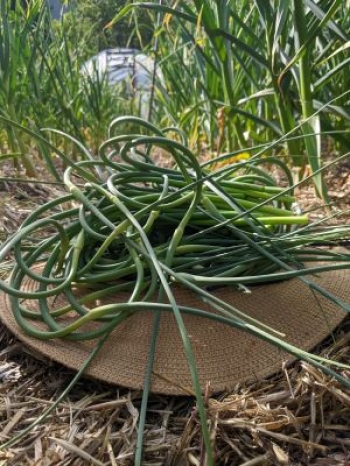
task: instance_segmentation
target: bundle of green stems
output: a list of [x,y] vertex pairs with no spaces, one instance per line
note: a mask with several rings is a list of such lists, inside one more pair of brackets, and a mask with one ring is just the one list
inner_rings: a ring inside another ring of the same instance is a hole
[[[296,212],[292,186],[280,188],[270,175],[263,172],[254,159],[211,171],[208,164],[201,165],[185,143],[166,137],[170,129],[162,131],[148,123],[133,117],[115,119],[110,127],[109,138],[101,145],[97,158],[93,157],[76,141],[86,158],[68,167],[63,176],[68,193],[46,203],[29,215],[17,233],[3,244],[0,253],[0,261],[13,252],[15,263],[9,282],[0,281],[0,288],[11,296],[14,316],[24,331],[37,338],[96,339],[103,341],[118,324],[138,312],[153,310],[157,322],[161,313],[173,313],[181,333],[191,372],[201,418],[205,423],[205,412],[195,362],[182,317],[184,313],[215,319],[269,341],[287,351],[323,367],[325,360],[288,345],[277,331],[253,319],[209,291],[214,287],[229,286],[245,289],[257,283],[272,282],[297,277],[327,297],[336,301],[336,297],[311,282],[306,276],[338,268],[346,268],[350,254],[335,252],[328,247],[332,242],[347,237],[349,227],[321,228],[319,222],[309,223],[307,216]],[[200,301],[213,306],[214,313],[177,304],[172,290],[173,283],[195,292]],[[145,392],[140,423],[144,422],[152,367],[151,363],[145,376]],[[170,168],[153,162],[153,153],[160,153],[170,161]],[[125,124],[140,125],[139,133],[120,135]],[[58,294],[65,297],[66,305],[52,309],[49,304]],[[37,284],[29,290],[22,287],[26,276]],[[153,360],[157,329],[156,323],[149,358]],[[27,299],[37,301],[37,311],[27,306]],[[103,299],[120,294],[111,304],[103,304]],[[38,329],[37,320],[45,322],[45,329]],[[205,436],[206,445],[210,450],[210,440]],[[139,448],[142,442],[142,428],[140,430]],[[64,315],[71,316],[65,325]],[[91,329],[91,320],[97,324]]]

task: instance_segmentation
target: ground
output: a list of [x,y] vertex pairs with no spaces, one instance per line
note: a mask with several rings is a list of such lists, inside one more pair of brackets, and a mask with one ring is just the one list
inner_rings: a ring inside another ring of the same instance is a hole
[[[343,466],[350,465],[350,391],[306,363],[297,362],[280,368],[281,372],[270,378],[237,385],[233,391],[216,396],[208,395],[206,402],[208,419],[216,458],[215,465],[249,466],[258,465],[280,465]],[[18,466],[85,465],[132,465],[137,431],[137,420],[140,407],[141,393],[85,379],[77,383],[67,399],[63,400],[46,419],[10,448],[0,451],[0,465]],[[70,371],[28,350],[1,326],[0,337],[0,426],[2,442],[21,432],[45,411],[63,391],[74,375]],[[144,443],[144,465],[206,465],[198,417],[194,399],[190,397],[154,396],[150,400]],[[3,165],[0,181],[0,243],[16,230],[33,207],[56,195],[61,186],[36,183],[4,181],[4,177],[14,176],[9,165]],[[345,162],[330,169],[326,177],[332,204],[332,211],[340,210],[346,213],[336,222],[347,222],[350,205],[350,181],[349,164]],[[349,320],[345,320],[333,337],[319,345],[318,351],[339,361],[350,362],[350,345]],[[329,209],[322,209],[322,201],[315,198],[312,185],[306,185],[296,192],[302,210],[312,211],[314,217],[328,215]],[[5,262],[1,268],[4,277],[8,271]]]

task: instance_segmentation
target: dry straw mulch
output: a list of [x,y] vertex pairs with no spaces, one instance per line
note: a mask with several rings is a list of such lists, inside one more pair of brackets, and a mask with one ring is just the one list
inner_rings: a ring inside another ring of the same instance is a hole
[[[260,465],[287,465],[340,466],[350,465],[350,391],[306,363],[297,362],[281,368],[281,372],[268,380],[258,380],[238,385],[231,392],[218,396],[207,396],[207,414],[217,465],[247,466]],[[0,465],[64,466],[73,465],[133,466],[141,394],[83,378],[75,387],[67,399],[60,403],[49,417],[11,448],[0,452]],[[30,353],[4,329],[1,329],[0,358],[0,434],[3,441],[20,432],[45,411],[70,382],[73,374],[65,368]],[[198,415],[194,398],[160,396],[153,395],[150,400],[144,442],[144,465],[205,465],[205,458]],[[336,341],[325,344],[322,353],[339,361],[349,361],[350,351],[349,320],[337,332]]]
[[[217,465],[240,466],[271,465],[350,466],[350,391],[311,366],[300,362],[290,364],[287,360],[279,374],[267,380],[254,380],[245,384],[238,384],[233,391],[214,397],[209,390],[206,398],[207,414]],[[83,378],[49,416],[13,447],[0,450],[0,466],[84,466],[88,465],[121,466],[133,465],[134,461],[141,393]],[[33,355],[4,328],[0,325],[0,428],[1,444],[23,430],[49,407],[71,381],[73,374],[65,368],[49,361],[37,354]],[[144,441],[144,466],[167,466],[206,465],[199,420],[194,398],[159,396],[154,395],[150,398]],[[51,189],[38,185],[14,185],[8,184],[0,186],[0,232],[4,236],[15,230],[26,215],[33,207],[32,202],[41,203],[52,194]],[[319,347],[319,352],[336,360],[350,363],[350,320],[347,319],[333,337]],[[333,188],[338,197],[349,184],[349,174],[342,171],[342,176],[335,175]],[[308,189],[305,203],[311,206],[313,201]],[[6,264],[1,264],[2,271],[6,274]]]

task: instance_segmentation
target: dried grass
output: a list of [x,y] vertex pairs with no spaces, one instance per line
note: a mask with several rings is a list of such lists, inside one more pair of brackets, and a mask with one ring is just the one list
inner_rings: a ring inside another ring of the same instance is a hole
[[[234,390],[216,397],[208,395],[206,400],[208,420],[218,465],[289,465],[338,466],[350,464],[350,391],[311,366],[299,361],[270,379],[236,385]],[[38,466],[93,465],[132,466],[135,449],[141,394],[84,378],[75,386],[68,399],[58,405],[56,410],[40,425],[35,428],[16,445],[0,453],[0,464]],[[18,433],[44,412],[67,385],[73,374],[63,367],[42,358],[38,360],[2,327],[0,338],[0,427],[2,442]],[[144,466],[153,465],[205,465],[200,425],[194,399],[190,397],[154,396],[150,399],[144,441]],[[324,347],[322,353],[341,361],[349,362],[350,350],[349,320],[337,331],[336,343],[329,341]]]

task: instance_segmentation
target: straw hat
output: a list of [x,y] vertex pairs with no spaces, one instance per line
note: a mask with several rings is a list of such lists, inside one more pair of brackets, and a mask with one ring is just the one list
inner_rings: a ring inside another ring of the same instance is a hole
[[[251,287],[251,294],[226,287],[212,292],[228,303],[286,334],[286,341],[305,350],[311,350],[341,322],[345,315],[343,311],[327,299],[314,293],[297,278],[282,282]],[[270,344],[246,333],[208,319],[185,315],[184,320],[195,356],[203,392],[209,384],[212,393],[228,390],[236,384],[253,378],[263,378],[279,370],[283,362],[292,357]],[[142,389],[148,356],[152,327],[153,313],[142,311],[131,317],[115,329],[87,371],[86,375],[114,384],[135,389]],[[152,378],[151,392],[180,395],[193,393],[191,377],[179,332],[173,316],[168,313],[162,315]],[[18,326],[13,315],[10,296],[0,292],[0,318],[11,331],[29,347],[73,369],[78,370],[94,346],[96,341],[41,340],[30,337]],[[346,269],[324,273],[311,279],[343,300],[349,296],[350,274]],[[200,308],[208,311],[212,311],[190,291],[178,288],[173,292],[178,303]],[[59,307],[66,303],[64,296],[60,295],[51,301],[50,307]],[[23,282],[23,289],[34,290],[37,285],[27,277]],[[38,309],[34,300],[26,300],[27,309]],[[122,298],[119,293],[117,297],[109,297],[108,302]],[[35,323],[39,328],[44,329],[44,323]]]

